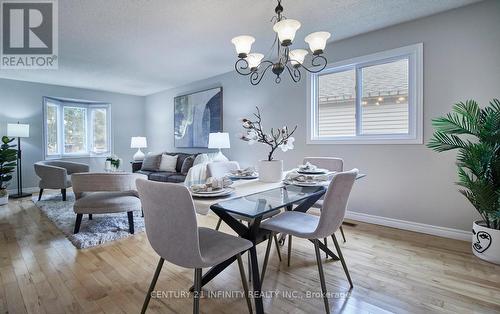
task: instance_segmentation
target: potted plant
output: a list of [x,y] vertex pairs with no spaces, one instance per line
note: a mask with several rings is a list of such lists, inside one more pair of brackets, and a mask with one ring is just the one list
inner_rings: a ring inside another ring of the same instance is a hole
[[269,146],[270,149],[267,160],[261,160],[258,167],[259,175],[259,180],[263,182],[278,182],[282,180],[283,168],[283,160],[275,160],[273,155],[278,148],[285,152],[294,148],[293,144],[295,139],[292,136],[297,128],[297,126],[290,132],[287,126],[275,129],[271,128],[270,133],[266,134],[263,130],[262,124],[262,120],[259,108],[255,107],[257,111],[254,115],[256,120],[255,121],[245,118],[241,119],[242,125],[246,132],[239,135],[239,137],[250,145],[257,143],[261,143]]
[[[106,167],[108,171],[114,172],[118,171],[119,168],[121,163],[121,159],[116,156],[117,155],[112,155],[106,159]],[[109,168],[108,166],[109,164]]]
[[454,105],[453,112],[432,121],[435,131],[432,138],[427,146],[439,152],[457,149],[458,185],[462,187],[460,191],[471,203],[483,219],[473,222],[473,234],[472,245],[473,253],[480,258],[500,265],[500,103],[499,99],[493,99],[487,107],[481,109],[475,101],[471,100]]
[[0,205],[4,205],[8,203],[8,194],[7,189],[9,182],[12,178],[11,174],[14,170],[16,166],[17,160],[17,149],[13,149],[17,145],[10,144],[15,138],[10,139],[6,136],[2,136],[2,143],[0,147]]

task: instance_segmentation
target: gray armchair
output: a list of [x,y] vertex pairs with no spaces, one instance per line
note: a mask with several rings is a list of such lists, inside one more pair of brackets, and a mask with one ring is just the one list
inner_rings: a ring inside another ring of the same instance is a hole
[[60,189],[63,197],[63,201],[66,201],[66,189],[72,186],[71,179],[71,175],[75,173],[89,172],[89,166],[82,163],[55,160],[53,161],[41,161],[34,164],[35,172],[40,179],[39,186],[40,190],[38,200],[41,199],[44,189]]

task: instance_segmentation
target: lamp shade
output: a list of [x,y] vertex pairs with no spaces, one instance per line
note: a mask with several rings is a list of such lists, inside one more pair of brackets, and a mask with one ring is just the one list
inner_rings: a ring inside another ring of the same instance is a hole
[[248,63],[248,67],[251,69],[257,68],[261,62],[261,61],[264,57],[264,55],[260,53],[250,53],[249,55],[248,53],[246,60]]
[[245,35],[241,35],[243,36],[238,36],[233,38],[231,41],[234,45],[239,57],[241,58],[245,58],[250,51],[251,49],[252,44],[255,42],[255,38],[251,36]]
[[314,54],[322,54],[325,48],[327,39],[331,36],[329,32],[314,32],[305,37],[305,42],[309,44],[310,49],[313,53]]
[[300,27],[301,25],[299,21],[291,19],[284,19],[274,24],[273,29],[278,35],[279,39],[283,46],[287,46],[291,44],[294,39],[296,32]]
[[289,51],[290,61],[293,66],[297,66],[303,63],[306,55],[308,54],[308,51],[304,49],[297,49]]
[[147,141],[146,137],[132,137],[130,147],[133,148],[146,148],[147,146]]
[[230,143],[229,134],[227,133],[223,133],[220,132],[216,133],[210,133],[209,136],[208,148],[214,149],[230,148]]
[[7,124],[7,136],[10,137],[17,137],[22,138],[29,137],[29,124],[22,124],[16,123],[18,124]]

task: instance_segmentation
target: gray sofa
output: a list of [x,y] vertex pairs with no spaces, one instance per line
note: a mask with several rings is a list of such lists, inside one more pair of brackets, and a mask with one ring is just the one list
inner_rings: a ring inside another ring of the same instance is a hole
[[[184,182],[187,174],[189,170],[193,165],[194,160],[198,154],[184,153],[169,153],[165,152],[160,154],[148,154],[142,163],[140,170],[134,171],[136,173],[142,174],[147,176],[149,180],[154,181],[174,183],[180,183]],[[176,172],[159,171],[159,167],[161,159],[161,154],[165,154],[173,156],[178,155],[178,159],[177,157]]]

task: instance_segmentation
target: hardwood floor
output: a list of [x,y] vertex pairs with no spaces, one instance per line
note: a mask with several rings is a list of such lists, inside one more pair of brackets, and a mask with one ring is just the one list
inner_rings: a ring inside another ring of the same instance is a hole
[[[0,313],[139,313],[149,284],[159,258],[149,246],[145,233],[139,233],[129,238],[90,249],[78,250],[46,219],[29,199],[10,201],[7,206],[0,206]],[[357,313],[407,312],[412,313],[436,312],[445,313],[500,313],[500,267],[479,260],[471,254],[469,243],[361,223],[354,227],[344,226],[348,243],[341,244],[355,287],[350,293],[340,262],[326,261],[324,265],[332,312]],[[324,313],[324,307],[320,294],[308,299],[306,292],[320,293],[320,287],[313,246],[309,241],[294,239],[291,268],[286,266],[286,249],[282,248],[283,263],[279,263],[274,245],[262,291],[282,293],[264,300],[265,313]],[[191,313],[192,299],[181,296],[192,283],[193,272],[166,263],[155,290],[175,293],[178,298],[162,298],[152,299],[147,313]],[[201,300],[202,313],[247,313],[247,307],[244,298],[206,298]],[[242,291],[236,262],[205,287],[205,291]],[[217,220],[214,216],[199,216],[201,226],[215,227]],[[265,244],[260,244],[258,248],[261,264],[265,251]],[[221,230],[230,232],[224,224]]]

